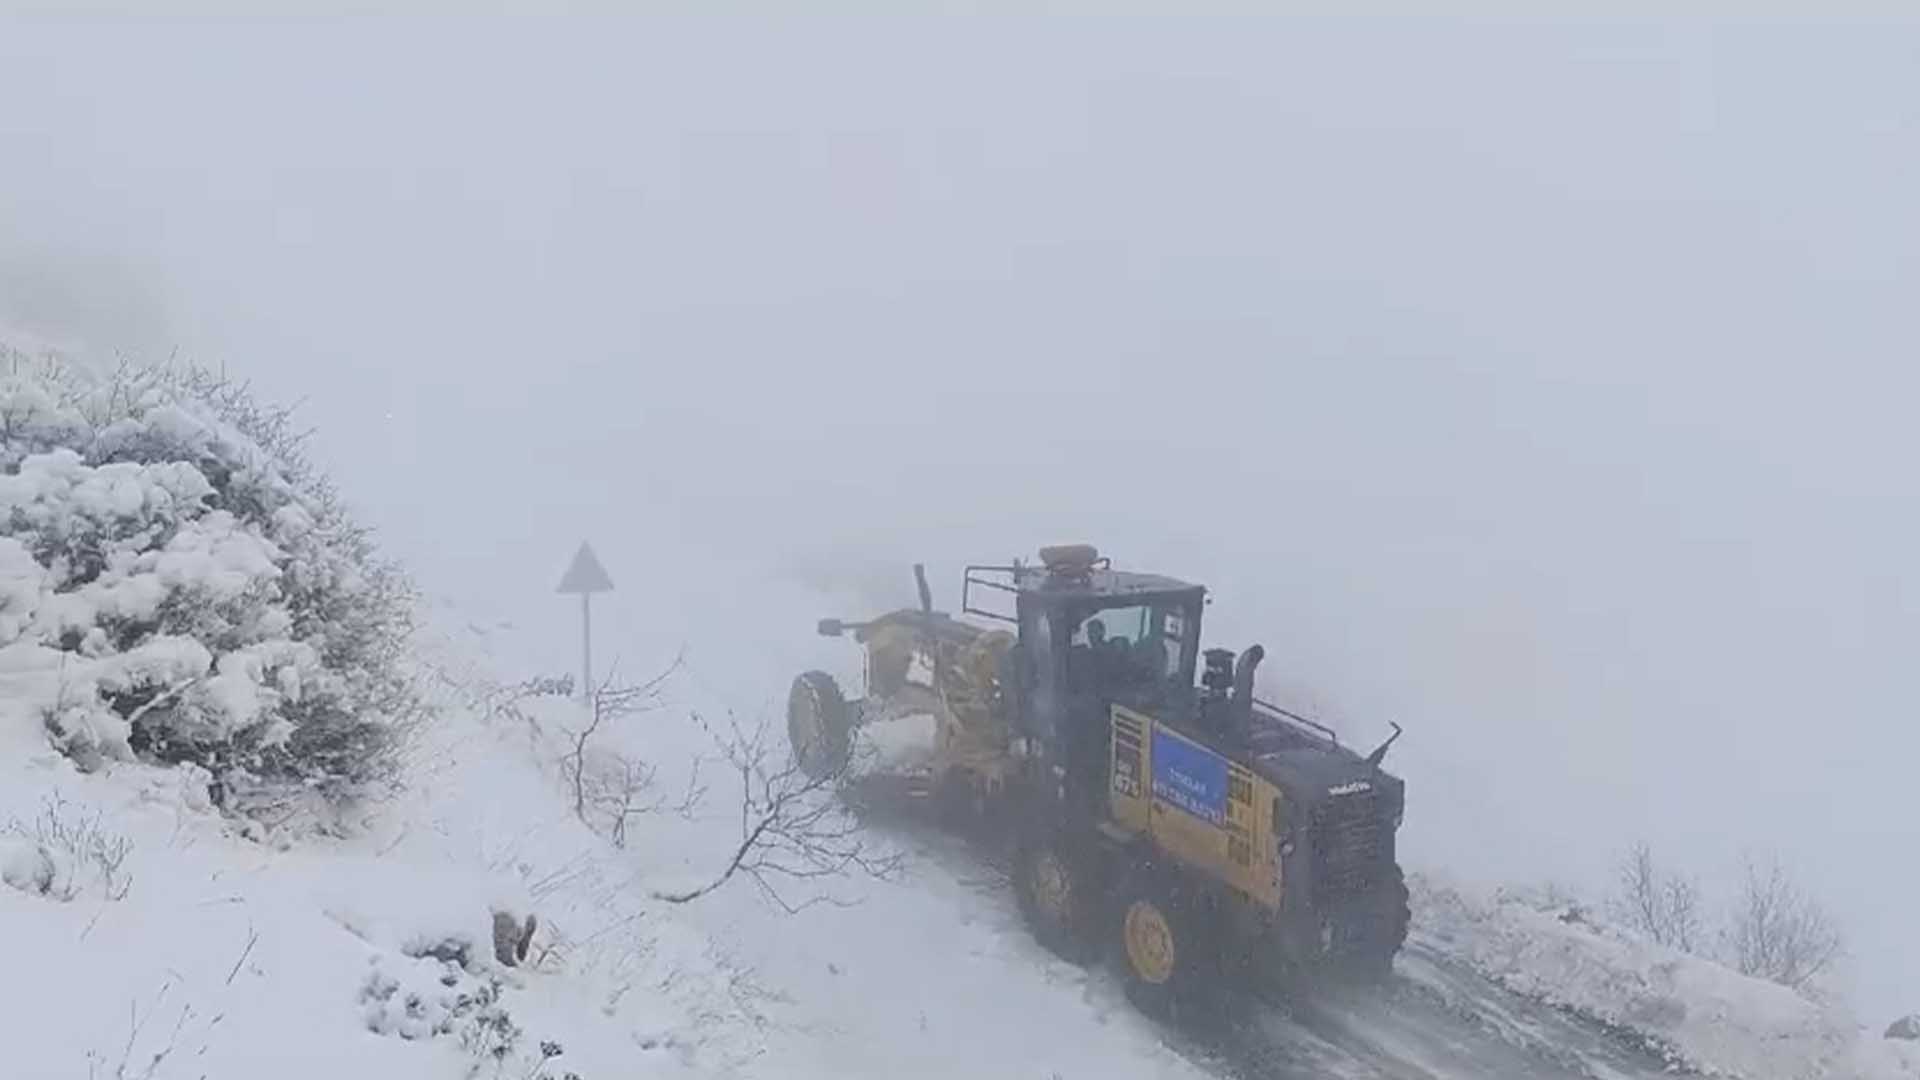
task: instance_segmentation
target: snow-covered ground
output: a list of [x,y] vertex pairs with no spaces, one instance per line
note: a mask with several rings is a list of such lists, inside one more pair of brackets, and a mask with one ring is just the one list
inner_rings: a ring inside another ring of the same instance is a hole
[[[97,879],[80,859],[65,897],[0,887],[0,916],[13,958],[0,990],[9,1032],[7,1076],[130,1076],[338,1078],[491,1075],[536,1076],[543,1041],[559,1048],[544,1076],[948,1075],[987,1069],[1014,1075],[1198,1076],[1113,994],[1094,992],[1085,973],[1055,963],[956,880],[846,883],[848,907],[818,906],[796,917],[772,912],[745,883],[680,908],[649,899],[649,892],[716,870],[732,822],[719,810],[700,822],[667,815],[638,827],[622,852],[572,820],[550,739],[578,707],[561,700],[518,717],[489,716],[448,696],[443,721],[416,752],[408,794],[375,810],[346,837],[284,834],[250,840],[208,804],[201,776],[135,764],[84,777],[49,747],[37,722],[13,709],[0,714],[0,827],[53,813],[65,825],[91,824],[128,851],[112,882]],[[531,966],[506,970],[489,959],[492,909],[538,913]],[[15,835],[2,846],[9,876],[26,873],[43,844]],[[448,941],[470,943],[470,971],[423,954]],[[502,1015],[522,1033],[506,1060],[491,1062]]]
[[[540,1039],[560,1042],[565,1066],[592,1077],[648,1060],[660,1075],[719,1067],[740,1049],[735,1024],[706,941],[668,926],[640,928],[618,891],[594,875],[612,871],[596,837],[568,821],[533,763],[470,712],[454,711],[421,749],[413,788],[341,839],[288,831],[263,841],[246,838],[208,804],[202,776],[132,764],[85,777],[47,747],[38,727],[11,710],[0,724],[7,772],[0,789],[0,821],[28,822],[48,809],[68,823],[95,822],[128,850],[114,891],[82,874],[78,892],[65,899],[0,888],[0,913],[14,961],[3,989],[9,1031],[10,1076],[126,1075],[340,1077],[456,1076],[477,1057],[459,1043],[484,1044],[488,1017],[504,1013],[525,1032],[522,1049],[537,1053]],[[564,978],[541,970],[506,971],[487,962],[491,907],[551,911],[554,928],[605,930],[604,937],[574,957]],[[614,993],[649,974],[648,964],[684,963],[699,976],[669,987]],[[477,961],[471,974],[419,954],[451,938],[471,941]],[[17,837],[9,849],[16,866],[34,844]],[[493,977],[500,980],[498,1009],[485,1007]],[[687,1020],[702,1014],[724,1020],[706,1028]]]
[[[430,648],[429,662],[444,675],[444,719],[413,756],[411,788],[341,837],[293,834],[252,840],[214,811],[192,773],[131,764],[83,777],[17,710],[0,715],[0,822],[19,821],[26,832],[48,808],[66,824],[89,823],[130,847],[111,883],[78,865],[67,900],[0,888],[0,916],[13,958],[4,988],[10,1076],[155,1076],[405,1077],[538,1074],[542,1042],[557,1048],[546,1076],[653,1076],[1199,1076],[1209,1065],[1245,1072],[1247,1064],[1155,1027],[1130,1011],[1110,978],[1062,964],[1027,940],[999,882],[940,843],[908,851],[908,872],[896,882],[851,879],[826,885],[841,902],[786,916],[741,881],[685,907],[649,900],[649,892],[710,875],[732,832],[723,777],[709,775],[710,813],[691,822],[668,812],[642,819],[621,852],[572,820],[555,759],[577,705],[551,698],[493,717],[470,703],[489,666],[465,632]],[[1404,982],[1441,1000],[1464,969],[1518,995],[1643,1036],[1683,1066],[1714,1075],[1773,1078],[1920,1076],[1920,1058],[1784,991],[1582,922],[1525,896],[1486,897],[1420,880],[1415,944],[1401,964]],[[1420,1042],[1394,1049],[1388,1027],[1409,1012],[1358,1005],[1333,1019],[1409,1060],[1406,1072],[1356,1071],[1351,1075],[1461,1075],[1438,1049],[1422,1063]],[[485,959],[494,907],[540,915],[532,966],[509,971]],[[692,757],[702,734],[667,709],[625,735],[663,762]],[[471,942],[471,972],[420,954],[451,939]],[[521,1033],[509,1058],[491,1063],[501,1015]],[[18,875],[32,845],[17,835],[5,844],[8,874]],[[1271,1040],[1304,1045],[1327,1031],[1276,1027]],[[1465,1043],[1484,1015],[1441,1042]],[[1280,1054],[1266,1075],[1298,1075]]]
[[1685,1068],[1709,1075],[1768,1080],[1820,1077],[1898,1078],[1920,1075],[1920,1045],[1882,1039],[1837,1008],[1819,1005],[1783,987],[1740,975],[1720,965],[1673,951],[1609,925],[1586,908],[1524,889],[1486,896],[1416,878],[1416,944],[1454,958],[1503,987],[1539,1001],[1632,1032]]
[[[282,549],[210,513],[151,558],[128,550],[88,583],[60,591],[20,542],[0,536],[0,935],[10,960],[0,978],[0,1076],[30,1078],[456,1078],[978,1076],[1051,1077],[1641,1077],[1675,1069],[1760,1080],[1920,1078],[1920,1054],[1789,992],[1632,938],[1565,907],[1517,893],[1487,896],[1416,877],[1416,927],[1394,984],[1377,993],[1243,1002],[1214,1030],[1169,1032],[1134,1013],[1109,975],[1063,964],[1028,939],[994,864],[953,838],[898,827],[873,830],[878,854],[900,858],[901,873],[796,882],[791,913],[740,877],[688,904],[655,897],[712,881],[741,835],[736,777],[714,761],[713,728],[774,720],[794,671],[853,663],[852,648],[806,634],[830,601],[764,567],[708,566],[683,551],[646,591],[646,623],[621,626],[608,651],[644,673],[687,650],[656,709],[621,718],[595,735],[598,749],[650,765],[662,806],[631,821],[621,847],[575,818],[562,759],[583,707],[551,693],[510,699],[499,691],[542,671],[551,650],[453,600],[431,609],[414,658],[437,717],[407,750],[402,793],[338,821],[299,808],[272,825],[225,816],[211,801],[206,771],[137,762],[123,723],[100,703],[139,658],[206,675],[212,654],[183,638],[123,650],[87,624],[118,605],[159,603],[143,583],[189,577],[213,593],[279,573]],[[72,458],[25,459],[0,487],[10,505],[75,507],[118,522],[193,479],[161,468],[85,468]],[[291,660],[220,662],[217,676],[183,685],[209,722],[254,723],[278,694],[297,695],[315,659],[277,645]],[[492,958],[495,912],[538,917],[527,964],[507,967]],[[700,761],[705,800],[678,812]],[[265,641],[284,624],[269,612],[255,622]]]

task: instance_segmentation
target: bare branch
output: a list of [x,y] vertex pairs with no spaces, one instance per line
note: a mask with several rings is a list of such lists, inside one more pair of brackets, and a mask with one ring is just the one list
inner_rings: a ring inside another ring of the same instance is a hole
[[650,794],[656,770],[653,766],[624,757],[616,757],[610,774],[595,778],[589,796],[596,809],[609,821],[611,840],[617,848],[625,848],[627,823],[634,817],[659,811],[664,803],[664,797]]
[[175,699],[180,695],[202,681],[202,677],[196,676],[162,690],[149,700],[134,710],[127,718],[127,724],[130,728],[134,726],[150,711]]
[[1767,979],[1795,989],[1803,989],[1842,954],[1842,939],[1828,912],[1793,880],[1776,858],[1763,867],[1747,857],[1742,889],[1731,919],[1728,934],[1733,963],[1740,972]]
[[1633,928],[1661,944],[1686,952],[1694,952],[1704,944],[1699,888],[1694,880],[1660,869],[1647,843],[1639,841],[1620,860],[1616,873],[1616,889],[1611,903],[1616,916]]
[[589,720],[580,730],[567,732],[572,746],[562,760],[562,768],[572,788],[575,817],[586,823],[589,802],[610,811],[616,843],[624,845],[625,823],[634,814],[658,810],[658,805],[641,806],[641,797],[651,783],[654,770],[643,763],[616,758],[622,777],[613,782],[591,776],[587,759],[590,742],[604,726],[634,714],[658,708],[666,681],[683,666],[684,652],[656,676],[634,686],[620,682],[616,667],[600,684],[590,690]]
[[858,872],[883,880],[897,874],[901,864],[899,855],[876,852],[868,843],[859,824],[834,796],[839,776],[833,772],[809,776],[788,753],[776,759],[764,717],[749,734],[730,716],[726,732],[717,731],[696,714],[694,718],[708,734],[740,779],[740,837],[720,871],[709,882],[689,890],[653,894],[668,903],[687,903],[715,891],[740,874],[753,881],[762,894],[789,914],[820,903],[843,904],[842,900],[818,892],[796,903],[783,889]]
[[1661,908],[1667,928],[1669,945],[1684,952],[1693,953],[1705,945],[1699,888],[1693,880],[1675,875],[1666,879],[1661,886]]
[[226,985],[230,986],[244,965],[259,940],[258,932],[250,926],[248,938],[243,949],[226,979]]
[[704,760],[696,755],[691,763],[686,787],[682,797],[675,809],[676,814],[684,819],[691,819],[699,806],[703,802],[708,789],[701,781],[700,771]]

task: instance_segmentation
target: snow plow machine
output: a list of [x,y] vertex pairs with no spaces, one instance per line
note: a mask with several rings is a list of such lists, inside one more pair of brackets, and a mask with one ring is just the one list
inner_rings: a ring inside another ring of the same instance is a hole
[[965,568],[959,617],[934,609],[923,567],[915,566],[920,605],[861,622],[821,620],[823,636],[852,635],[865,651],[865,695],[850,699],[827,672],[808,671],[794,680],[787,710],[795,760],[809,773],[878,776],[971,820],[1012,845],[1011,879],[1019,906],[1037,940],[1075,963],[1112,955],[1139,1007],[1165,1015],[1240,976],[1385,978],[1407,934],[1409,898],[1394,846],[1404,807],[1404,783],[1381,768],[1399,729],[1370,754],[1344,747],[1331,729],[1254,698],[1255,673],[1264,650],[1200,649],[1205,587],[1154,574],[1120,571],[1088,544],[1042,548],[1039,563]]

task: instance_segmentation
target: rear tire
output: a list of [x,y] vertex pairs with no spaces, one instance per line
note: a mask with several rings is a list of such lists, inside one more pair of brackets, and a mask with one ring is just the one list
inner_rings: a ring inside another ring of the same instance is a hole
[[1144,866],[1135,872],[1121,892],[1120,908],[1115,919],[1115,964],[1124,976],[1127,997],[1142,1013],[1171,1022],[1201,1017],[1210,998],[1219,992],[1227,976],[1219,934],[1208,914],[1202,894],[1163,871]]
[[806,775],[816,779],[836,774],[846,769],[851,749],[851,710],[833,677],[822,671],[809,671],[795,678],[790,691],[788,706],[788,729],[790,744],[795,761]]
[[1061,829],[1034,829],[1022,834],[1015,847],[1012,880],[1019,906],[1035,939],[1062,958],[1077,964],[1086,964],[1097,958],[1100,892],[1096,858]]

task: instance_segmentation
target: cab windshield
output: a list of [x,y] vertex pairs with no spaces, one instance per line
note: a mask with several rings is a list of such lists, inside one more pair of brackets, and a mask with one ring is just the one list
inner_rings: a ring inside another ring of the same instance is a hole
[[1089,613],[1074,624],[1069,642],[1069,683],[1076,689],[1091,689],[1098,685],[1163,686],[1177,683],[1181,677],[1185,626],[1181,606],[1173,601],[1103,608]]

